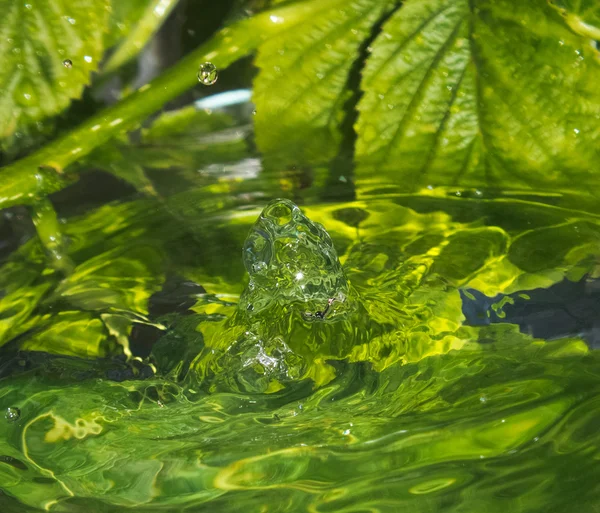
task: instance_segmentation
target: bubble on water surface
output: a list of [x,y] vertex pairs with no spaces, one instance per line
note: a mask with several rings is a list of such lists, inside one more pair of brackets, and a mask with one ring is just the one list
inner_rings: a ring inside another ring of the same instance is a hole
[[73,63],[72,62],[70,59],[67,59],[63,60],[63,66],[66,68],[72,68]]
[[209,62],[207,62],[202,64],[199,68],[197,76],[199,81],[200,82],[205,85],[208,86],[214,85],[217,81],[218,77],[218,70],[216,66]]
[[18,421],[21,415],[20,409],[15,407],[8,407],[5,413],[5,419],[9,422],[14,422]]

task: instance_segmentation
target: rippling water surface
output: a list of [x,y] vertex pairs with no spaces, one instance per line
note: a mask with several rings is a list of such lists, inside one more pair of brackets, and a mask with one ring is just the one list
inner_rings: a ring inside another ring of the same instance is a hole
[[[135,223],[152,224],[150,240],[161,239],[174,254],[181,243],[189,254],[177,262],[182,275],[167,274],[166,283],[154,289],[147,324],[136,323],[132,337],[146,352],[135,367],[116,359],[96,360],[13,352],[4,357],[0,406],[18,408],[19,416],[0,422],[0,474],[2,511],[105,512],[140,511],[309,512],[597,512],[600,494],[600,359],[583,324],[543,339],[530,335],[570,305],[547,303],[533,319],[515,312],[515,300],[531,304],[558,283],[593,285],[593,263],[586,248],[596,245],[600,228],[595,217],[562,206],[529,202],[527,198],[459,198],[446,193],[405,196],[365,192],[360,200],[344,203],[309,202],[301,207],[308,218],[323,225],[331,236],[359,316],[341,310],[340,316],[311,321],[302,316],[304,303],[277,301],[277,293],[266,291],[267,315],[241,318],[236,304],[248,281],[242,262],[243,241],[264,204],[263,200],[197,215],[198,203],[181,199],[172,203],[191,224],[155,219],[160,209],[112,205],[129,213],[124,226],[110,225],[106,212],[88,214],[84,223],[67,223],[75,263],[93,273],[91,259],[112,254],[111,244],[122,248]],[[72,311],[74,303],[84,310],[100,300],[92,282],[83,282],[68,307],[56,302],[49,310]],[[90,238],[94,216],[111,233],[91,248],[77,248],[79,225]],[[553,239],[568,228],[575,237]]]

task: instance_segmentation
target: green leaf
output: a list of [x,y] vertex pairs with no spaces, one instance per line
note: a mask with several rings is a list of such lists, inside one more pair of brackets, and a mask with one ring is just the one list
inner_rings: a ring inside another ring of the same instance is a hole
[[[141,51],[167,18],[177,4],[179,0],[128,0],[124,2],[116,0],[113,8],[116,12],[116,18],[123,21],[113,22],[113,30],[115,25],[126,37],[120,44],[107,62],[103,69],[104,73],[114,71],[135,56]],[[114,41],[111,37],[110,43]]]
[[[43,0],[32,2],[0,0],[0,52],[3,56],[3,64],[0,74],[0,89],[3,93],[0,102],[0,141],[4,145],[17,132],[27,132],[30,126],[64,110],[72,99],[80,96],[85,85],[89,83],[91,72],[97,69],[104,47],[104,32],[108,24],[110,0],[74,0],[67,2],[60,0]],[[64,60],[72,61],[72,67],[68,68],[63,65]]]
[[133,27],[140,19],[148,5],[152,4],[155,0],[129,0],[125,2],[116,0],[112,0],[110,16],[109,28],[105,36],[105,48],[111,48],[120,41],[131,33]]
[[[308,15],[281,35],[271,38],[260,47],[256,63],[261,70],[255,82],[254,90],[256,137],[258,148],[265,154],[265,158],[286,164],[302,162],[325,162],[336,154],[342,138],[340,126],[344,116],[343,106],[350,94],[346,87],[353,61],[359,57],[359,49],[362,43],[369,35],[372,27],[386,9],[393,5],[394,1],[364,0],[321,0],[297,4],[295,8],[300,14],[305,7]],[[273,22],[277,24],[277,15],[272,15]]]
[[356,157],[359,164],[358,179],[367,180],[376,169],[404,190],[412,190],[428,184],[482,187],[586,189],[597,191],[599,183],[595,169],[600,165],[600,155],[593,141],[600,137],[600,94],[597,87],[600,71],[596,50],[589,39],[575,35],[550,6],[542,2],[442,0],[408,0],[383,27],[383,31],[372,45],[372,52],[363,74],[364,95],[358,106],[360,116],[356,126],[358,134]]

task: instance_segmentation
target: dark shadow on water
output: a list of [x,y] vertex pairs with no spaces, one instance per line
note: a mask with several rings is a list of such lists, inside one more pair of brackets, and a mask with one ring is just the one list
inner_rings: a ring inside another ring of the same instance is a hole
[[[600,280],[583,279],[575,282],[566,279],[546,289],[542,288],[505,295],[501,294],[491,298],[474,289],[460,290],[463,303],[462,309],[466,319],[465,324],[472,326],[482,326],[497,323],[505,323],[518,324],[522,332],[541,339],[554,339],[566,336],[581,336],[593,350],[600,348]],[[503,306],[498,304],[503,300]]]

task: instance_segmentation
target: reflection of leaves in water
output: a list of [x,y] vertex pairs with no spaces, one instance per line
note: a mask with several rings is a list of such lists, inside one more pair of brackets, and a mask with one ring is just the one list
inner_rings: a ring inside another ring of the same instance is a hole
[[[142,131],[140,141],[136,143],[130,142],[124,138],[116,139],[99,148],[86,158],[86,165],[104,169],[130,183],[139,190],[154,194],[159,193],[167,196],[191,186],[207,185],[215,182],[217,177],[208,173],[200,174],[207,168],[241,160],[250,156],[246,141],[247,128],[236,125],[232,117],[219,112],[209,113],[191,106],[178,110],[164,113],[156,119],[150,127]],[[153,171],[151,180],[148,175],[148,171]]]
[[[125,505],[142,507],[144,511],[184,507],[228,511],[259,510],[263,504],[284,503],[293,511],[355,507],[429,512],[451,502],[465,511],[478,511],[483,502],[490,511],[532,511],[545,508],[549,499],[557,511],[569,511],[574,499],[570,475],[578,467],[577,504],[583,508],[595,503],[598,469],[586,451],[600,443],[595,425],[599,396],[598,357],[588,354],[580,342],[568,340],[546,343],[535,341],[505,326],[494,330],[492,344],[470,351],[434,356],[412,364],[391,366],[380,374],[361,364],[342,365],[335,380],[318,394],[299,387],[274,395],[195,395],[161,381],[131,382],[122,385],[95,380],[55,387],[51,375],[22,376],[5,385],[0,407],[18,406],[23,417],[17,424],[0,423],[0,452],[22,462],[28,470],[1,464],[6,491],[27,505],[39,507],[58,499],[63,511],[75,511],[83,498],[90,507],[103,501],[103,511],[116,512]],[[536,494],[524,495],[529,506],[523,505],[522,487],[540,486]],[[489,329],[472,329],[472,336],[485,337]],[[47,478],[34,483],[32,476]],[[469,494],[460,493],[470,483]],[[502,492],[503,502],[495,499]]]
[[[69,360],[38,365],[1,383],[0,408],[19,407],[23,415],[18,423],[0,423],[0,454],[17,459],[27,470],[0,462],[3,490],[26,505],[38,508],[58,499],[61,510],[75,513],[82,503],[115,513],[125,506],[137,506],[146,511],[168,507],[236,511],[284,500],[291,510],[358,507],[429,512],[451,501],[474,513],[482,503],[496,505],[492,496],[500,492],[518,513],[543,508],[549,496],[560,511],[569,511],[569,474],[575,464],[582,474],[578,505],[594,502],[598,473],[583,449],[600,443],[593,428],[600,387],[598,358],[581,341],[569,339],[548,343],[521,334],[515,326],[499,324],[483,328],[463,327],[459,286],[506,291],[548,283],[587,267],[597,235],[597,220],[577,212],[503,199],[502,209],[525,212],[536,223],[526,231],[507,218],[501,228],[495,221],[496,200],[479,204],[479,220],[459,221],[438,207],[423,213],[404,207],[398,198],[304,207],[304,213],[328,229],[353,287],[360,291],[371,319],[397,328],[362,344],[341,348],[329,343],[314,349],[312,379],[288,382],[284,388],[269,394],[205,394],[193,379],[183,379],[195,356],[218,335],[243,285],[243,270],[230,264],[240,248],[257,211],[212,210],[204,217],[182,207],[177,223],[155,199],[108,206],[65,224],[75,274],[67,279],[45,273],[41,249],[30,243],[0,271],[6,291],[20,275],[27,290],[47,279],[48,285],[18,317],[20,325],[34,328],[18,340],[22,348],[48,350],[76,356],[103,355],[116,350],[135,317],[147,314],[147,298],[161,286],[163,267],[206,281],[209,293],[197,298],[194,315],[162,318],[170,328],[153,348],[152,359],[162,377],[119,384],[102,380],[104,363]],[[550,246],[554,232],[575,226],[579,236],[563,237],[557,251],[544,257],[535,248]],[[531,510],[522,507],[523,468],[527,468],[527,483],[548,491],[530,496]],[[17,317],[7,302],[16,298],[10,292],[0,300],[8,327]],[[431,198],[406,198],[422,210]],[[207,241],[205,246],[192,245],[190,230]],[[547,459],[548,447],[560,447],[560,452]]]
[[151,294],[157,290],[162,281],[162,256],[155,245],[154,236],[159,226],[160,214],[147,210],[152,203],[141,202],[134,204],[106,207],[80,219],[72,220],[65,225],[65,235],[70,239],[69,254],[76,264],[73,274],[63,279],[57,272],[45,269],[38,245],[33,243],[23,246],[1,270],[2,286],[6,295],[0,299],[0,311],[4,311],[2,343],[6,343],[16,335],[31,330],[20,342],[23,348],[83,356],[99,356],[114,352],[115,346],[105,341],[109,332],[102,327],[99,315],[112,312],[132,319],[147,314],[147,302]]

